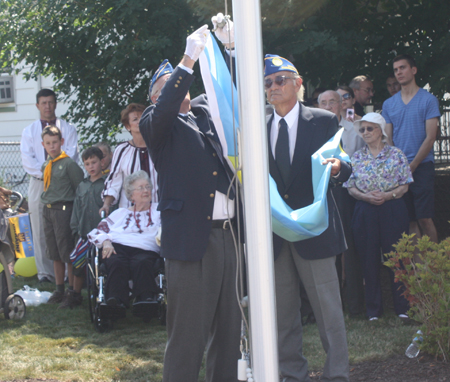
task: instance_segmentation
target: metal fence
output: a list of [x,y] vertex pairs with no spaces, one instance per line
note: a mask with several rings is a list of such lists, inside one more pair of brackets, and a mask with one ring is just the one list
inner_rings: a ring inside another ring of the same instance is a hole
[[[17,191],[27,196],[29,177],[22,167],[20,152],[20,142],[0,142],[0,184],[7,188]],[[439,175],[450,176],[450,109],[446,109],[443,113],[440,122],[440,134],[434,145],[436,168]],[[440,191],[448,193],[448,189],[439,189]]]
[[20,142],[0,142],[0,184],[4,187],[21,193],[22,195],[27,196],[29,176],[25,171],[22,166],[20,151]]

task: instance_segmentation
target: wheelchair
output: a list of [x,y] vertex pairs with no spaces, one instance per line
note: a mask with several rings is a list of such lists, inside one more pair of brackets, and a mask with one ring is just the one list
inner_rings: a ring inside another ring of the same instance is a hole
[[20,193],[13,191],[11,195],[11,199],[16,199],[13,208],[0,209],[0,264],[2,265],[0,273],[0,314],[3,313],[6,319],[22,319],[26,313],[26,307],[23,298],[19,295],[14,294],[13,290],[12,279],[9,267],[9,265],[15,261],[15,255],[13,247],[11,243],[11,236],[9,230],[9,223],[7,218],[16,214],[23,202],[23,198]]
[[[112,307],[106,304],[105,290],[107,275],[105,264],[101,260],[101,250],[94,246],[92,246],[87,253],[86,262],[88,302],[90,319],[97,331],[101,333],[107,332],[113,329],[113,325],[115,321],[126,317],[126,309],[116,307]],[[157,317],[161,325],[165,325],[167,300],[166,293],[166,281],[164,275],[164,259],[160,258],[155,263],[154,268],[156,276],[156,283],[158,288],[158,292],[155,303],[148,304],[149,309],[142,311],[135,310],[136,304],[132,304],[133,315],[140,317],[147,323]]]

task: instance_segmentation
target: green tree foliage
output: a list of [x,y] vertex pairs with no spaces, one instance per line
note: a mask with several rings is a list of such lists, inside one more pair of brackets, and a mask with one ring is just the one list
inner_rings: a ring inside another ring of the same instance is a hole
[[[151,71],[166,57],[175,65],[184,51],[185,37],[204,22],[210,24],[211,15],[225,11],[225,0],[2,0],[0,4],[0,63],[5,71],[9,68],[21,69],[19,65],[24,63],[32,67],[26,74],[26,78],[52,74],[56,80],[56,88],[67,99],[72,96],[71,106],[66,117],[80,128],[85,137],[97,140],[113,136],[117,130],[120,110],[131,102],[147,103],[147,89]],[[443,0],[261,0],[264,52],[282,55],[292,60],[304,78],[314,86],[333,88],[338,84],[346,84],[356,75],[365,74],[373,77],[376,91],[374,100],[380,103],[389,96],[385,88],[385,79],[392,71],[391,59],[397,54],[408,53],[415,57],[418,65],[417,83],[421,86],[429,83],[433,93],[441,99],[450,87],[450,41],[449,37],[450,1]],[[232,0],[227,0],[228,13],[232,14]],[[87,128],[87,119],[95,122],[93,127]],[[200,90],[200,83],[193,94]]]
[[[21,69],[24,64],[32,67],[24,73],[26,78],[35,78],[38,74],[53,75],[56,81],[56,89],[60,95],[64,94],[64,100],[74,99],[66,117],[77,125],[85,138],[96,140],[112,137],[118,130],[120,111],[130,102],[148,103],[147,97],[150,74],[165,57],[177,63],[183,52],[182,47],[192,24],[191,11],[184,0],[78,0],[5,0],[0,3],[0,61],[4,71],[8,68]],[[86,123],[90,119],[95,125],[87,128]]]
[[263,28],[265,51],[290,57],[305,78],[311,81],[313,85],[333,88],[338,84],[348,84],[351,79],[357,75],[364,74],[372,77],[377,91],[374,100],[380,103],[389,96],[384,85],[387,76],[392,73],[392,59],[398,54],[406,53],[415,57],[418,67],[417,82],[420,87],[430,83],[431,91],[441,100],[450,87],[450,21],[450,1],[444,0],[331,0],[318,12],[304,22],[291,28],[283,24],[278,27]]

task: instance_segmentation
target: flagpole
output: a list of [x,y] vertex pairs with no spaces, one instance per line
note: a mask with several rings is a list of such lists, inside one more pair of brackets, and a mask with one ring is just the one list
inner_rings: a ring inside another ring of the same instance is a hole
[[246,244],[247,250],[250,324],[251,352],[253,374],[255,382],[274,382],[279,380],[275,304],[271,217],[269,196],[268,161],[267,150],[268,146],[263,83],[263,61],[260,5],[258,0],[233,0],[233,18],[235,25],[236,47],[236,64],[238,81],[239,109],[241,136],[240,155],[242,159],[243,169]]

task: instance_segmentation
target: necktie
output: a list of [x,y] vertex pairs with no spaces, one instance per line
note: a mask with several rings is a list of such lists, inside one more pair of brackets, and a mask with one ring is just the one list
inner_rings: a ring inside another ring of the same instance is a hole
[[283,180],[286,187],[289,178],[291,165],[290,161],[289,138],[287,124],[285,120],[281,118],[280,122],[280,126],[278,134],[278,137],[275,149],[275,159]]

